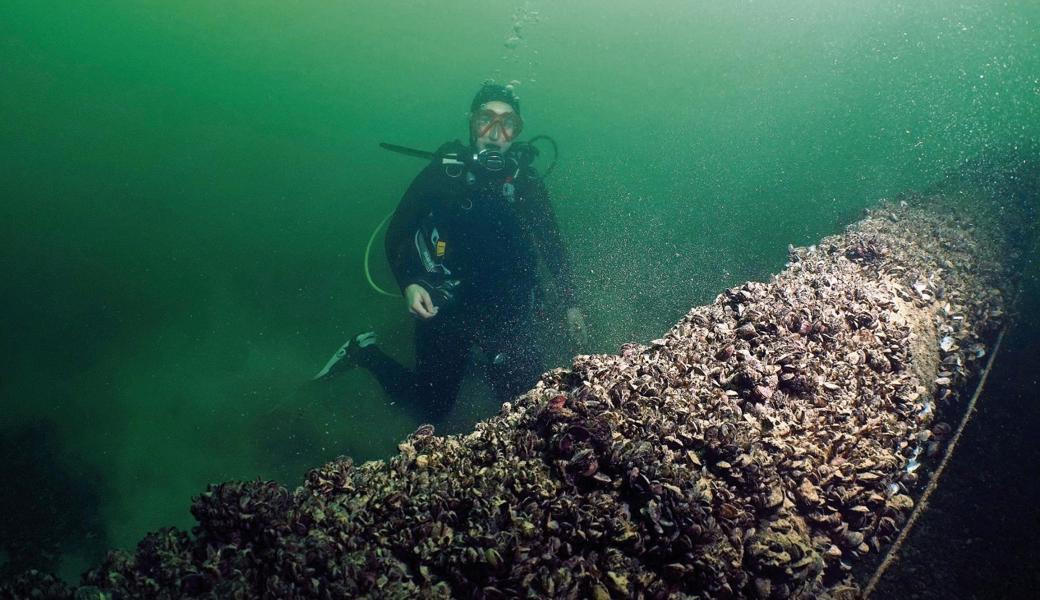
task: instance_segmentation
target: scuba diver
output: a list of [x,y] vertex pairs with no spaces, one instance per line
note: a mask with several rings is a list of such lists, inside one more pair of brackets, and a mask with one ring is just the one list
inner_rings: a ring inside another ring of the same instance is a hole
[[538,152],[531,143],[515,141],[523,129],[519,100],[510,87],[485,82],[470,106],[469,145],[456,141],[442,145],[406,191],[388,225],[385,240],[386,255],[409,311],[417,320],[414,332],[416,367],[410,370],[379,349],[375,332],[361,332],[343,344],[314,379],[324,379],[358,365],[372,373],[389,396],[411,408],[424,422],[439,423],[454,405],[472,346],[476,345],[487,359],[488,378],[496,396],[502,403],[531,388],[544,369],[534,333],[540,267],[550,274],[563,305],[569,330],[577,341],[584,341],[586,334],[583,312],[577,306],[573,279],[546,187],[532,164]]

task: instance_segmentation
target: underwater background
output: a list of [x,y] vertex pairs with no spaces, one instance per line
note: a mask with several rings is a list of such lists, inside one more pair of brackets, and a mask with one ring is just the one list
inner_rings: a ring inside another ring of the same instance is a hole
[[[306,469],[343,454],[362,460],[387,457],[419,423],[389,403],[369,374],[359,370],[317,387],[305,383],[348,336],[373,327],[390,354],[410,356],[412,322],[400,300],[379,296],[366,283],[362,259],[367,241],[424,163],[377,147],[381,141],[434,151],[443,141],[465,137],[468,102],[482,81],[517,82],[527,137],[548,133],[560,146],[559,164],[547,182],[576,273],[593,340],[583,348],[546,343],[550,365],[563,367],[575,352],[615,352],[622,342],[656,339],[691,307],[711,301],[723,289],[782,270],[789,244],[808,245],[858,219],[873,202],[970,170],[979,181],[1017,161],[1035,160],[1040,128],[1040,2],[650,1],[646,2],[373,0],[180,2],[111,1],[47,3],[7,0],[0,7],[0,402],[0,574],[41,567],[73,580],[112,547],[132,547],[146,532],[168,525],[191,528],[190,499],[211,482],[262,477],[295,486]],[[1036,243],[1025,246],[1021,311],[976,417],[921,529],[919,545],[890,577],[925,597],[1009,597],[1038,584],[1038,559],[1027,550],[1040,529],[1036,387]],[[475,367],[444,433],[460,432],[497,411]],[[377,232],[371,275],[383,287],[393,288]]]

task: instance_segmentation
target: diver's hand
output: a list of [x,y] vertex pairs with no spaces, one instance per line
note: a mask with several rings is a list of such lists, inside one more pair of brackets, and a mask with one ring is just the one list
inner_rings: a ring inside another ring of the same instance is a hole
[[587,346],[589,342],[589,336],[587,327],[585,323],[585,318],[581,309],[577,307],[569,307],[566,312],[566,320],[571,334],[578,345],[583,348]]
[[411,314],[417,317],[425,320],[433,317],[437,314],[438,309],[434,304],[427,290],[422,286],[418,284],[410,284],[405,288],[404,293],[408,309]]

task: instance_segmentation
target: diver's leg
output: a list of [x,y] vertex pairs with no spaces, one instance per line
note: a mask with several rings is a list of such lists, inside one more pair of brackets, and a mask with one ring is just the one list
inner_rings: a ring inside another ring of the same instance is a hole
[[412,404],[415,385],[415,373],[387,354],[376,345],[372,345],[357,353],[356,364],[366,369],[373,374],[385,392],[392,400],[406,404]]
[[420,419],[437,423],[445,417],[454,405],[461,384],[474,335],[474,329],[470,319],[457,313],[449,315],[440,315],[430,320],[417,323],[415,335],[416,366],[413,391],[413,408]]
[[490,383],[499,402],[511,401],[514,397],[532,388],[544,371],[543,354],[537,343],[535,333],[535,317],[533,304],[526,303],[499,319],[485,320],[484,337],[479,343],[489,358],[487,366]]

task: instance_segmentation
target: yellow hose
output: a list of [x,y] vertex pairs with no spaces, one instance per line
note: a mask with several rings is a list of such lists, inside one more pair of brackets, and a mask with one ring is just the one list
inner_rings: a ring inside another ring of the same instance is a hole
[[385,216],[373,231],[367,243],[364,254],[363,264],[365,277],[370,287],[379,294],[392,297],[399,298],[401,294],[388,292],[375,283],[371,275],[369,265],[369,258],[372,245],[379,232],[394,213],[392,212]]

